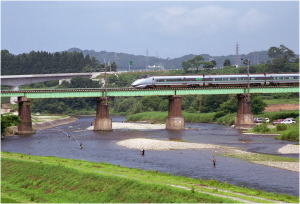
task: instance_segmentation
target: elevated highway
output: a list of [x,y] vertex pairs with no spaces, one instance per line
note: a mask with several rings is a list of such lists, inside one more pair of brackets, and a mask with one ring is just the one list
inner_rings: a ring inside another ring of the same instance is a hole
[[18,87],[22,85],[26,85],[36,83],[42,82],[55,80],[70,79],[76,77],[85,77],[94,78],[101,74],[101,72],[93,72],[89,73],[70,73],[50,74],[42,74],[22,75],[9,75],[1,76],[1,85],[4,85],[14,87]]

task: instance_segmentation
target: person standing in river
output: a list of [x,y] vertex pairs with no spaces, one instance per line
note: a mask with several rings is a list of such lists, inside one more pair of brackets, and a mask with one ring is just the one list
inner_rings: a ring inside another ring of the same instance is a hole
[[212,159],[213,167],[214,168],[216,168],[216,160],[214,156],[214,154]]
[[142,148],[141,155],[144,156],[145,152],[144,148],[143,150]]

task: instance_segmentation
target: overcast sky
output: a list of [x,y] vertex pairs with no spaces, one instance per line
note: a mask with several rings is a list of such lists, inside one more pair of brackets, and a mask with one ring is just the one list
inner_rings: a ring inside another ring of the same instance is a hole
[[214,56],[234,54],[236,41],[240,44],[240,53],[247,53],[253,51],[267,50],[271,46],[278,46],[282,43],[299,54],[299,2],[200,2],[87,2],[5,2],[1,1],[1,47],[15,54],[40,50],[53,52],[66,50],[73,47],[84,49],[104,50],[109,51],[145,55],[147,48],[150,56],[169,57],[173,58],[189,54],[209,54]]

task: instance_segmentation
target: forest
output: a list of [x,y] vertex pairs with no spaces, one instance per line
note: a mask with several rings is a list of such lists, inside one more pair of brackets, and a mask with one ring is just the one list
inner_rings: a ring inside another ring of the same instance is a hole
[[88,55],[84,56],[82,53],[74,52],[59,52],[51,53],[43,51],[33,51],[29,53],[25,53],[16,55],[12,54],[7,50],[1,50],[1,67],[2,75],[12,75],[35,74],[39,74],[62,73],[76,73],[85,72],[104,71],[106,67],[107,70],[116,71],[116,65],[114,62],[109,65],[111,66],[106,66],[104,64],[100,64],[95,58]]

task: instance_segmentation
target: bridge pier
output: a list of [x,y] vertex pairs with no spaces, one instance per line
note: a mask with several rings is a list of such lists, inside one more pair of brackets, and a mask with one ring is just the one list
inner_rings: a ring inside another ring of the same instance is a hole
[[109,117],[109,112],[107,100],[108,100],[107,97],[100,97],[98,98],[97,99],[96,116],[95,122],[94,125],[94,130],[97,131],[111,131],[112,129],[112,121]]
[[21,120],[19,125],[18,126],[18,134],[23,135],[28,134],[32,134],[35,132],[32,127],[31,113],[30,104],[30,99],[29,99],[25,97],[18,97],[18,112],[20,119]]
[[[10,104],[17,104],[18,102],[18,97],[10,97]],[[14,91],[19,91],[19,86],[13,86],[12,89]]]
[[238,107],[237,114],[235,122],[235,127],[239,129],[245,128],[249,128],[253,126],[254,126],[253,115],[251,111],[250,96],[250,94],[237,94],[238,103]]
[[171,96],[169,97],[168,116],[166,120],[166,129],[169,130],[179,130],[184,129],[184,119],[182,115],[181,105],[182,103],[182,97],[180,96]]

